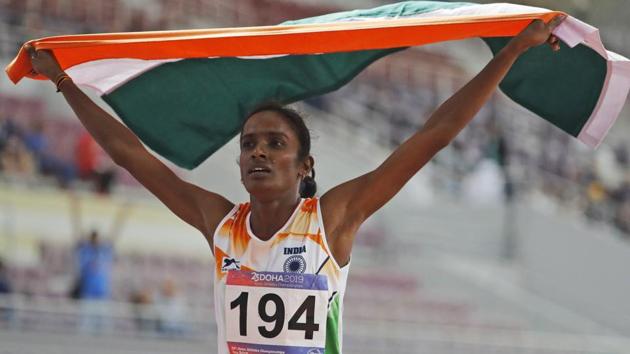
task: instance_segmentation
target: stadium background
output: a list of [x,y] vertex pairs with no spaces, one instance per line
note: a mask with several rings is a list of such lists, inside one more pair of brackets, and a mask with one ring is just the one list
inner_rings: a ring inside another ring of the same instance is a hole
[[[594,152],[497,93],[459,137],[422,170],[389,205],[372,217],[358,233],[345,302],[344,346],[347,353],[630,353],[630,123],[629,104],[601,147]],[[0,294],[0,353],[215,353],[212,287],[212,256],[202,236],[173,216],[128,175],[97,150],[51,83],[22,82],[15,87],[2,75],[0,89],[0,280],[10,283],[11,292]],[[377,166],[391,150],[412,133],[437,106],[476,73],[491,56],[479,39],[413,48],[378,61],[340,91],[297,105],[310,118],[319,192]],[[111,1],[49,0],[0,0],[0,61],[6,65],[25,40],[59,34],[265,25],[341,10],[379,5],[382,1],[163,0]],[[75,245],[94,229],[106,240],[116,237],[112,277],[112,298],[107,307],[107,326],[89,334],[81,329],[83,303],[69,297],[76,278]],[[630,10],[625,1],[517,1],[562,10],[599,28],[607,48],[627,56],[630,40],[627,35]],[[236,165],[238,145],[232,142],[194,171],[176,170],[182,178],[223,194],[235,202],[246,200]]]

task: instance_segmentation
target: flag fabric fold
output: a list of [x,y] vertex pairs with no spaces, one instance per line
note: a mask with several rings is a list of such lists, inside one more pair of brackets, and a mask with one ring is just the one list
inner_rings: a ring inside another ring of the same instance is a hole
[[[194,168],[238,133],[246,113],[265,101],[289,103],[333,91],[347,83],[367,66],[382,57],[411,46],[481,36],[494,54],[534,19],[548,21],[559,13],[545,9],[511,4],[484,4],[410,1],[364,10],[354,10],[283,23],[277,26],[62,36],[29,41],[35,48],[52,50],[63,68],[76,83],[96,90],[130,128],[153,150],[182,167]],[[516,102],[589,145],[596,146],[601,142],[621,111],[630,88],[630,60],[605,49],[595,28],[569,16],[554,32],[564,43],[561,51],[555,54],[546,46],[532,48],[521,56],[500,86],[503,92]],[[8,77],[16,83],[24,77],[39,78],[31,74],[30,60],[22,47],[17,56],[6,69]]]

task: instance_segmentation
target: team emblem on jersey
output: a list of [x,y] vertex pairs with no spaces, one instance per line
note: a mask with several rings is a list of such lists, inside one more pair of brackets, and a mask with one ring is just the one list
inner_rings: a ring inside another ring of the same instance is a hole
[[284,264],[284,272],[291,273],[304,273],[304,272],[306,268],[306,262],[303,256],[299,255],[293,255],[286,260]]
[[312,349],[307,352],[307,354],[322,354],[324,353],[320,350],[316,348],[317,349]]
[[230,270],[240,270],[240,261],[239,261],[234,258],[223,257],[223,264],[221,269],[222,273]]

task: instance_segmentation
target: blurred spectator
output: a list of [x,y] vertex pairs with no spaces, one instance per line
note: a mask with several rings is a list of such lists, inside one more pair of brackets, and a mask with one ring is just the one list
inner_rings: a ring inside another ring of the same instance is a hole
[[[440,165],[440,176],[432,181],[444,191],[451,194],[456,198],[469,197],[476,200],[483,196],[466,194],[461,191],[482,192],[472,187],[478,183],[475,178],[492,176],[486,158],[491,158],[499,163],[503,182],[497,180],[483,184],[489,187],[495,183],[504,183],[503,193],[506,200],[510,201],[517,196],[540,191],[554,203],[580,208],[588,220],[609,223],[630,237],[626,201],[630,198],[627,184],[623,184],[624,176],[630,175],[630,155],[627,144],[605,144],[595,151],[589,150],[560,130],[539,119],[510,119],[525,114],[513,108],[512,103],[505,104],[502,100],[494,99],[491,105],[483,108],[473,122],[466,127],[453,142],[434,159],[434,163]],[[361,76],[334,94],[326,95],[312,102],[318,107],[352,122],[356,130],[375,135],[373,141],[393,149],[416,130],[418,126],[436,104],[433,100],[423,99],[431,95],[409,95],[410,92],[436,91],[421,84],[395,82],[384,77],[378,78],[378,74]],[[377,132],[388,132],[385,137]],[[363,129],[364,124],[372,129]],[[480,171],[488,172],[484,176]]]
[[158,325],[158,330],[162,333],[168,335],[181,335],[185,333],[186,308],[186,304],[183,298],[180,294],[175,283],[169,279],[163,282],[159,296],[157,296],[155,305],[159,320]]
[[82,316],[81,321],[81,330],[88,332],[94,333],[109,329],[110,323],[108,319],[107,299],[109,300],[111,293],[111,271],[114,259],[113,245],[107,242],[101,241],[98,232],[94,230],[90,233],[89,240],[79,242],[76,249],[76,255],[78,271],[78,296],[82,300],[81,305]]
[[613,222],[616,227],[625,234],[626,238],[630,238],[630,170],[627,169],[624,183],[621,186],[614,194],[614,199],[618,206]]
[[7,177],[12,180],[18,180],[26,182],[32,182],[35,176],[35,163],[33,157],[21,141],[17,136],[10,136],[4,148],[0,153],[0,169],[4,174]]
[[150,26],[148,22],[146,12],[139,9],[132,9],[130,19],[127,25],[126,32],[134,32],[147,30]]
[[41,120],[33,120],[29,129],[24,132],[24,142],[28,148],[33,154],[36,160],[39,172],[45,175],[53,175],[57,180],[60,186],[64,188],[68,186],[75,176],[74,166],[52,155],[49,150],[50,146],[48,139],[44,133],[44,122]]
[[153,315],[152,299],[148,290],[141,289],[133,292],[130,297],[129,300],[132,305],[134,316],[134,320],[137,330],[141,332],[152,332],[157,329],[157,325]]
[[[121,228],[128,215],[129,204],[123,204],[119,209],[109,233],[109,241],[101,240],[98,230],[91,230],[88,240],[79,240],[75,250],[75,254],[77,269],[77,278],[76,287],[78,297],[81,301],[82,318],[80,325],[82,331],[93,333],[109,330],[110,326],[107,311],[108,301],[111,296],[111,276],[114,260],[114,245],[120,234]],[[79,199],[71,194],[71,209],[75,235],[82,235],[81,214]]]
[[623,142],[622,141],[615,149],[615,156],[620,166],[627,170],[630,166],[630,153],[628,149],[627,143]]
[[107,160],[96,142],[93,138],[87,131],[83,131],[78,140],[75,152],[76,164],[79,178],[83,180],[94,180],[97,193],[106,194],[110,194],[115,177],[115,170],[113,165],[107,166]]
[[630,201],[624,201],[618,209],[615,218],[615,224],[618,229],[624,233],[626,238],[630,238]]
[[47,139],[44,134],[44,122],[41,120],[33,120],[30,125],[28,129],[24,133],[24,141],[29,150],[33,152],[38,157],[46,153],[49,145]]
[[2,295],[11,293],[12,290],[7,272],[7,270],[2,259],[0,259],[0,294]]
[[111,271],[112,265],[114,258],[113,244],[109,242],[101,240],[98,231],[92,229],[88,240],[84,240],[79,242],[76,249],[76,256],[78,264],[80,281],[79,282],[79,297],[82,299],[104,299],[109,298],[110,293]]
[[5,301],[4,296],[11,293],[12,291],[11,285],[8,277],[7,270],[2,259],[0,259],[0,323],[5,322],[9,322],[11,317],[11,309],[4,306],[3,301]]
[[614,190],[620,187],[623,182],[624,175],[623,166],[620,164],[616,155],[623,155],[621,154],[616,154],[610,146],[606,145],[601,145],[598,149],[594,160],[596,173],[598,178],[607,190]]
[[20,137],[20,132],[17,126],[12,119],[6,117],[0,114],[0,152],[4,150],[8,141],[12,137]]

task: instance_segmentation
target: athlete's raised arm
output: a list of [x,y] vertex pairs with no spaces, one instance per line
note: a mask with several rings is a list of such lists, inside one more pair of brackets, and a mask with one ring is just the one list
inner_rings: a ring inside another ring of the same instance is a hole
[[511,40],[485,67],[482,71],[444,103],[432,114],[424,126],[400,146],[376,169],[366,174],[335,187],[321,197],[322,211],[333,255],[343,265],[348,260],[356,231],[363,221],[390,200],[437,152],[450,143],[475,115],[489,98],[519,56],[528,49],[546,42],[550,44],[553,50],[560,50],[558,39],[550,33],[562,22],[565,16],[558,16],[546,24],[538,19],[534,21],[518,35]]
[[[84,126],[99,144],[117,164],[129,171],[138,181],[157,197],[172,211],[179,217],[202,232],[210,244],[212,243],[212,233],[220,221],[234,205],[223,197],[182,180],[164,164],[147,151],[138,138],[126,127],[102,109],[87,96],[70,80],[63,80],[58,86],[68,103]],[[44,50],[35,51],[32,47],[28,47],[33,67],[39,73],[52,80],[58,80],[64,74],[52,52]]]

